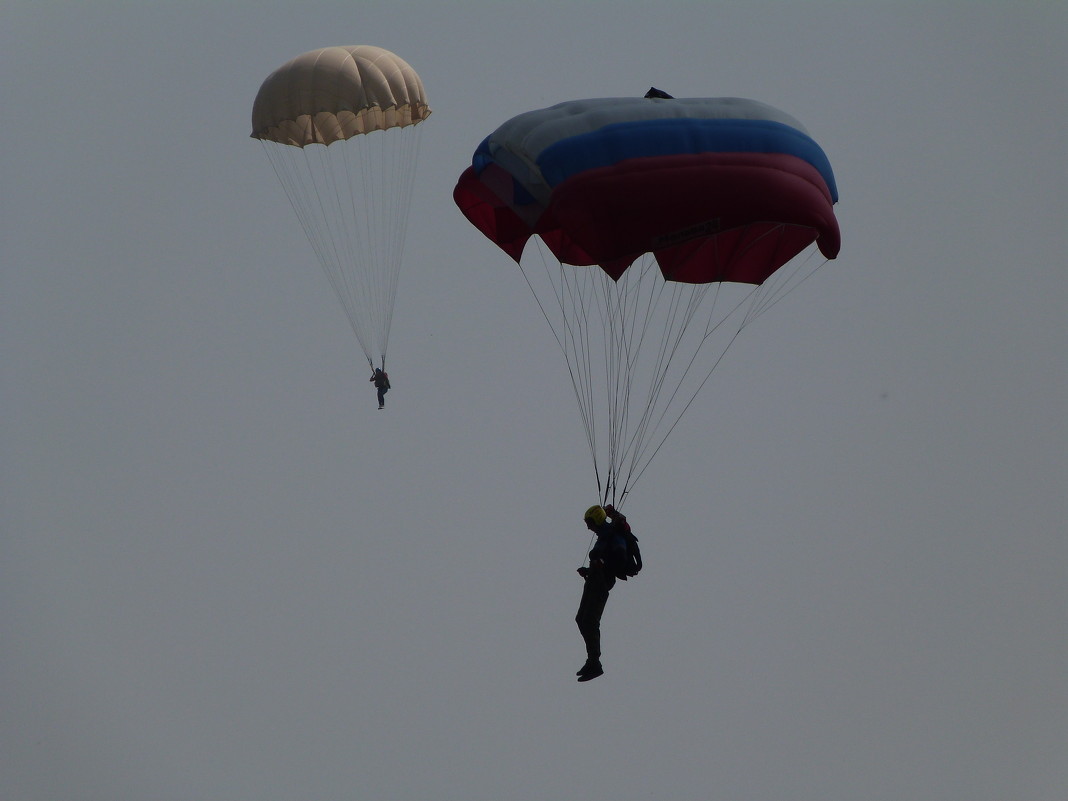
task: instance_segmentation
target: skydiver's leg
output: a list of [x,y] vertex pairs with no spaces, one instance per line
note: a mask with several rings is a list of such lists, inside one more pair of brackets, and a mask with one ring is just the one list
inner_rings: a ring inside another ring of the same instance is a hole
[[601,571],[591,570],[584,583],[583,592],[576,618],[576,623],[586,646],[589,664],[599,663],[601,653],[600,644],[600,622],[609,594],[609,589]]

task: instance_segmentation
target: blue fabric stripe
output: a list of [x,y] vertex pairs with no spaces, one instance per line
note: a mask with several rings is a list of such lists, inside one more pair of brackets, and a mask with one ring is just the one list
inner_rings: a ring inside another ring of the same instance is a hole
[[493,159],[490,150],[491,135],[486,137],[477,147],[472,160],[472,164],[476,171],[480,173]]
[[577,173],[614,164],[625,159],[711,152],[781,153],[801,158],[817,169],[826,182],[834,201],[839,197],[829,161],[821,147],[806,134],[788,125],[767,120],[674,118],[616,123],[591,132],[563,139],[544,149],[536,161],[547,184],[553,188]]

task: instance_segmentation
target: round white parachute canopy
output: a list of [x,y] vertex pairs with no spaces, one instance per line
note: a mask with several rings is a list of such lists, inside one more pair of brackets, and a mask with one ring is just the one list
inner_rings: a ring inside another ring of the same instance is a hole
[[392,52],[376,46],[360,45],[317,49],[298,56],[276,70],[263,82],[254,103],[252,117],[252,137],[302,148],[310,143],[324,145],[374,131],[416,125],[431,113],[421,79],[409,64]]

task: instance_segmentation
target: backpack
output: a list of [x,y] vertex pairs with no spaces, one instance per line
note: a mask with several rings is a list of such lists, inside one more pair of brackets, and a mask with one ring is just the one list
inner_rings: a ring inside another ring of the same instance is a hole
[[613,557],[609,566],[611,571],[616,578],[625,581],[630,577],[636,576],[642,570],[643,564],[637,537],[631,532],[628,525],[623,531],[617,533],[617,540],[623,540],[612,549]]

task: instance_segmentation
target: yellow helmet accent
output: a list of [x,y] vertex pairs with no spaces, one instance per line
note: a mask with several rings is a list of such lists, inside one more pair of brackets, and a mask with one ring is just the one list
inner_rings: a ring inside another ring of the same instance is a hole
[[599,505],[595,505],[588,508],[584,514],[584,520],[589,520],[599,526],[605,523],[607,516],[605,510]]

